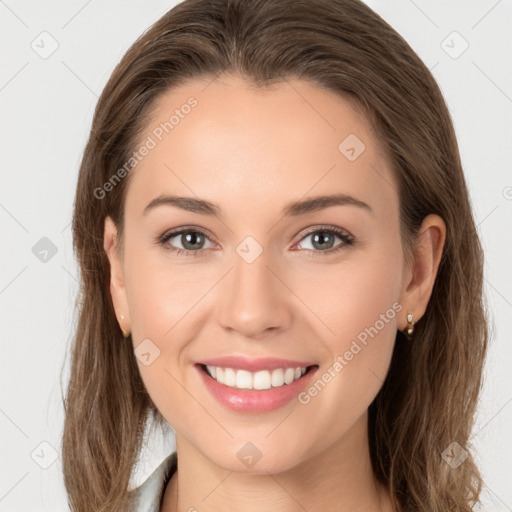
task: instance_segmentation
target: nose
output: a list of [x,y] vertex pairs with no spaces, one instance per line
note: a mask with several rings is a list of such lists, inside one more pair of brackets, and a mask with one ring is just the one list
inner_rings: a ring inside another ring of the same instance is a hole
[[280,275],[279,266],[273,263],[267,251],[263,251],[253,262],[249,262],[235,252],[233,256],[233,269],[223,281],[221,294],[223,298],[218,316],[221,326],[226,329],[238,332],[243,337],[255,339],[262,339],[270,334],[274,335],[280,331],[288,329],[292,318],[291,304],[290,299],[293,294],[285,285],[286,280]]

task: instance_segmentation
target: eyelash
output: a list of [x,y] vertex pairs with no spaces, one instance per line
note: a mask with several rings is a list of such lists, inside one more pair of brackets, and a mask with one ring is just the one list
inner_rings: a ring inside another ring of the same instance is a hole
[[[196,257],[202,254],[206,249],[201,249],[194,251],[185,249],[173,248],[166,245],[168,240],[178,235],[185,233],[198,233],[209,239],[210,239],[209,235],[200,229],[189,227],[185,227],[172,231],[167,231],[157,238],[155,242],[166,250],[170,251],[178,256],[182,255]],[[349,247],[354,245],[355,239],[344,231],[339,228],[332,226],[319,226],[306,232],[299,241],[299,243],[305,238],[310,235],[319,232],[337,235],[343,242],[339,247],[330,249],[325,251],[317,251],[310,249],[306,249],[307,251],[312,252],[314,256],[318,256],[326,254],[331,255],[343,249],[347,246]]]

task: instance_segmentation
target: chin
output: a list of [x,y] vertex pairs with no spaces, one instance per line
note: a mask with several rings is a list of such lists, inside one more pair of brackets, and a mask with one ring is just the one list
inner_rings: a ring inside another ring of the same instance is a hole
[[[225,448],[225,452],[212,454],[209,457],[213,463],[227,470],[239,473],[253,474],[257,475],[274,474],[285,472],[295,467],[303,462],[298,451],[289,448],[284,450],[280,447],[269,446],[272,444],[267,442],[265,447],[263,441],[258,445],[256,440],[254,443],[248,442],[236,443],[236,447]],[[291,447],[295,443],[290,443]]]

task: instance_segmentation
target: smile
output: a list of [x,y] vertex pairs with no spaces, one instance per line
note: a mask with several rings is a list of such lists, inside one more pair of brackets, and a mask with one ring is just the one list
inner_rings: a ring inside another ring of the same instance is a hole
[[285,368],[278,368],[271,371],[267,370],[252,372],[246,370],[229,368],[224,368],[216,366],[206,365],[206,370],[209,375],[218,382],[226,386],[239,389],[246,389],[265,390],[290,384],[298,379],[307,372],[307,367]]
[[258,414],[268,412],[282,407],[296,398],[311,381],[320,366],[314,365],[276,368],[269,370],[250,371],[242,369],[202,364],[195,365],[201,380],[206,389],[223,407],[238,413],[254,413]]

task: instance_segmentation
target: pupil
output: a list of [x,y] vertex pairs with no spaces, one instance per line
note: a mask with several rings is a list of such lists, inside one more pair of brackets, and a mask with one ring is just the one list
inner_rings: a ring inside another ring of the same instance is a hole
[[[330,234],[323,232],[319,234],[314,235],[313,240],[313,245],[318,244],[320,248],[325,248],[325,242],[327,239],[327,244],[330,240],[331,243],[328,248],[332,247],[333,238]],[[321,244],[323,240],[324,244]]]
[[185,240],[184,247],[187,247],[187,244],[192,246],[191,249],[195,249],[194,244],[197,244],[198,240],[198,238],[200,242],[201,240],[202,235],[199,233],[191,233],[184,235]]

